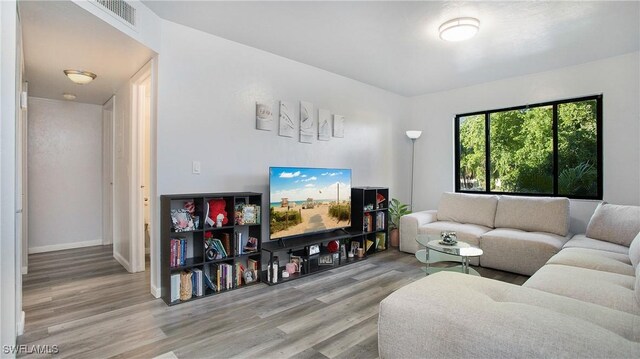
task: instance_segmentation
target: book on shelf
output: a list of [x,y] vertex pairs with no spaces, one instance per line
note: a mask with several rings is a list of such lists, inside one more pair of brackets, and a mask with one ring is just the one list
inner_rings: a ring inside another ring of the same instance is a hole
[[203,273],[204,279],[204,284],[210,289],[215,292],[217,291],[217,288],[211,279],[211,268],[209,265],[205,265]]
[[183,266],[186,264],[187,246],[187,242],[186,238],[181,238],[177,239],[171,239],[170,243],[171,247],[170,258],[170,267],[176,267]]
[[173,302],[179,299],[180,297],[180,273],[176,273],[171,275],[171,290],[170,301]]
[[242,237],[243,237],[241,232],[236,232],[235,235],[235,249],[236,255],[240,255],[244,254],[243,245],[243,241]]
[[368,251],[371,248],[374,243],[374,242],[370,240],[366,240],[366,250],[364,251]]
[[203,272],[199,268],[195,268],[191,271],[193,272],[192,277],[192,287],[193,295],[197,296],[201,296],[204,295],[204,291],[203,284],[204,284],[203,277]]

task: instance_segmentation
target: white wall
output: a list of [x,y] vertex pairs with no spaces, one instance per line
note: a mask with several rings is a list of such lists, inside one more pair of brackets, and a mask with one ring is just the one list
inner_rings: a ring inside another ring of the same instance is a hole
[[29,144],[28,161],[30,232],[29,252],[33,253],[102,244],[102,106],[30,97],[29,102]]
[[[407,113],[407,99],[344,77],[173,23],[163,20],[161,54],[159,59],[158,112],[157,134],[158,138],[157,170],[158,194],[239,191],[255,191],[264,193],[263,206],[268,202],[268,166],[296,166],[352,168],[353,185],[374,185],[394,187],[393,169],[395,158],[393,133]],[[345,138],[309,144],[299,143],[298,138],[279,137],[277,133],[277,109],[275,100],[290,100],[298,106],[300,100],[313,102],[317,116],[317,108],[324,108],[346,116]],[[255,101],[274,99],[274,130],[270,132],[255,130]],[[201,160],[201,175],[192,174],[192,160]],[[269,231],[265,225],[263,239]]]
[[[458,114],[596,94],[603,93],[604,200],[610,203],[640,205],[640,101],[640,56],[638,52],[585,64],[458,89],[411,98],[411,115],[405,126],[424,130],[423,137],[416,142],[416,184],[414,192],[414,206],[416,210],[436,208],[441,192],[454,191],[454,151],[453,140],[454,116]],[[598,201],[583,201],[573,200],[571,206],[572,221],[570,229],[574,232],[583,232]],[[409,181],[401,174],[410,172],[410,143],[402,148],[408,157],[399,157],[400,165],[398,180],[399,188],[407,187],[404,196],[408,201]]]

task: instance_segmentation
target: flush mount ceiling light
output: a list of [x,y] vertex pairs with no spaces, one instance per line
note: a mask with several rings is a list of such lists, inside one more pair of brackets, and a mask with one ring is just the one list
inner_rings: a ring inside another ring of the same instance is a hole
[[87,84],[96,78],[98,76],[95,74],[87,71],[73,70],[64,70],[65,75],[72,81],[77,84],[81,84],[82,85]]
[[74,100],[76,99],[76,95],[69,93],[64,93],[63,96],[66,100]]
[[446,41],[456,42],[469,39],[476,35],[479,30],[480,23],[478,19],[469,17],[463,17],[450,20],[442,24],[439,29],[440,38]]

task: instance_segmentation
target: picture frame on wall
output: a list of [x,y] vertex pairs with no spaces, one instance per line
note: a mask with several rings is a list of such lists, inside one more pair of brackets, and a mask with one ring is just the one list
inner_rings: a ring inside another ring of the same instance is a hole
[[256,104],[256,129],[261,130],[268,131],[272,131],[273,121],[272,104],[268,102],[264,102],[258,101]]
[[293,103],[286,101],[280,101],[279,116],[279,135],[285,137],[293,137],[295,132],[294,115],[294,107]]
[[300,137],[299,141],[302,143],[312,143],[314,135],[314,127],[313,104],[301,100],[300,105]]
[[327,141],[330,139],[331,129],[330,121],[331,115],[330,111],[325,109],[320,109],[318,117],[318,140],[323,141]]
[[334,115],[333,118],[333,137],[339,138],[343,138],[344,137],[344,133],[345,117],[341,115]]

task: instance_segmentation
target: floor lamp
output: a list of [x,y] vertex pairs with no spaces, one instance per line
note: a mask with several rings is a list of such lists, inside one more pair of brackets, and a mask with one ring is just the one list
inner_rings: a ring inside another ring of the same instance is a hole
[[406,134],[409,139],[411,139],[412,143],[412,152],[411,175],[411,189],[410,206],[410,210],[413,211],[413,200],[414,178],[414,165],[415,159],[414,161],[415,155],[415,141],[421,136],[422,132],[423,131],[415,130],[408,130],[410,131],[406,131]]

